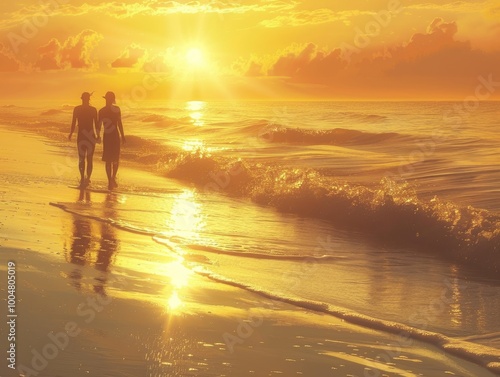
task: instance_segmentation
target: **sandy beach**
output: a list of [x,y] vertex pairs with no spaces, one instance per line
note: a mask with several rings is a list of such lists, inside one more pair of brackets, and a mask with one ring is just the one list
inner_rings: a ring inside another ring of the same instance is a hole
[[[1,376],[111,376],[287,376],[494,376],[483,367],[451,355],[427,343],[354,325],[337,318],[260,296],[242,289],[213,281],[199,274],[200,261],[189,261],[143,235],[123,231],[109,223],[71,214],[48,204],[52,202],[73,203],[78,206],[101,206],[105,217],[113,208],[113,203],[126,201],[126,195],[80,191],[67,187],[75,182],[75,172],[66,169],[75,159],[56,146],[34,135],[1,129],[1,174],[3,182],[0,192],[0,207],[2,294],[6,298],[8,261],[14,262],[16,281],[15,370],[10,369],[5,358],[1,366]],[[150,174],[123,167],[121,173],[123,184],[139,181],[158,187],[168,184],[173,191],[183,189],[179,184]],[[105,181],[102,166],[96,161],[94,182]],[[9,350],[5,323],[2,327],[4,349]]]

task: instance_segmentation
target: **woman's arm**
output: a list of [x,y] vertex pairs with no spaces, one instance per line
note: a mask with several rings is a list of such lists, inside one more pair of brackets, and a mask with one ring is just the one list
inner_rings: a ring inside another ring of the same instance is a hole
[[122,140],[122,143],[125,143],[126,141],[124,133],[122,121],[121,116],[121,112],[119,109],[118,113],[118,117],[117,124]]

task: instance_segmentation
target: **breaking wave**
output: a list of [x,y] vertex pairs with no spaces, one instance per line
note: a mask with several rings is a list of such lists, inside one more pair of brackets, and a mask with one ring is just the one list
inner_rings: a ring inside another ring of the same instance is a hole
[[240,160],[232,161],[199,153],[178,156],[163,168],[166,176],[197,184],[202,190],[224,192],[229,194],[249,197],[258,204],[271,206],[281,211],[326,220],[344,229],[360,231],[376,242],[391,245],[415,247],[445,256],[457,262],[494,271],[500,271],[500,216],[485,210],[460,206],[452,202],[443,201],[436,197],[430,200],[420,200],[409,184],[385,178],[377,185],[371,188],[337,180],[332,177],[326,177],[313,169],[306,170],[246,163]]
[[280,143],[315,145],[354,145],[360,145],[381,143],[400,136],[398,133],[372,133],[340,128],[336,128],[331,130],[312,130],[296,128],[290,128],[282,127],[262,133],[261,137],[269,142]]

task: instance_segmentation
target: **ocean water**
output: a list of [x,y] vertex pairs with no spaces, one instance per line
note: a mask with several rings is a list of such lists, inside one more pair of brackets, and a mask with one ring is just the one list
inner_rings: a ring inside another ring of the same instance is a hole
[[[164,185],[151,186],[139,180],[131,184],[129,179],[113,194],[104,194],[105,182],[93,182],[93,200],[53,204],[66,211],[139,233],[183,256],[193,269],[216,280],[237,285],[264,295],[346,318],[351,321],[386,328],[421,332],[417,336],[430,340],[440,336],[482,344],[500,350],[500,171],[500,136],[496,127],[500,118],[500,102],[483,102],[472,108],[460,102],[194,102],[180,103],[147,102],[121,105],[127,142],[121,152],[125,164],[165,177]],[[2,106],[0,123],[45,136],[50,147],[60,149],[65,166],[74,165],[74,144],[66,141],[73,105],[46,103]],[[65,177],[70,185],[76,183],[76,174]]]

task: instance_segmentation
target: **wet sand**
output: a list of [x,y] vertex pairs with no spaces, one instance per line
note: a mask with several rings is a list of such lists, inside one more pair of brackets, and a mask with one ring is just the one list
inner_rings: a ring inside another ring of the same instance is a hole
[[[346,323],[340,319],[262,297],[241,289],[212,281],[196,273],[196,266],[144,236],[123,231],[109,224],[70,214],[48,204],[56,198],[60,202],[98,203],[106,211],[112,211],[114,201],[124,199],[119,195],[100,193],[82,193],[67,186],[76,182],[76,160],[57,147],[48,145],[30,136],[0,129],[1,166],[0,173],[4,182],[0,191],[0,260],[1,280],[6,281],[7,261],[15,261],[17,282],[16,331],[16,371],[10,370],[5,359],[0,366],[2,376],[19,376],[19,368],[24,368],[24,375],[53,376],[292,376],[494,376],[484,368],[448,354],[429,344]],[[164,179],[123,167],[120,174],[131,183],[138,179],[159,186],[167,184]],[[94,182],[104,182],[103,167],[96,155]],[[6,283],[1,284],[2,293],[6,295]],[[74,161],[74,171],[67,170]],[[5,337],[1,343],[7,348]]]

